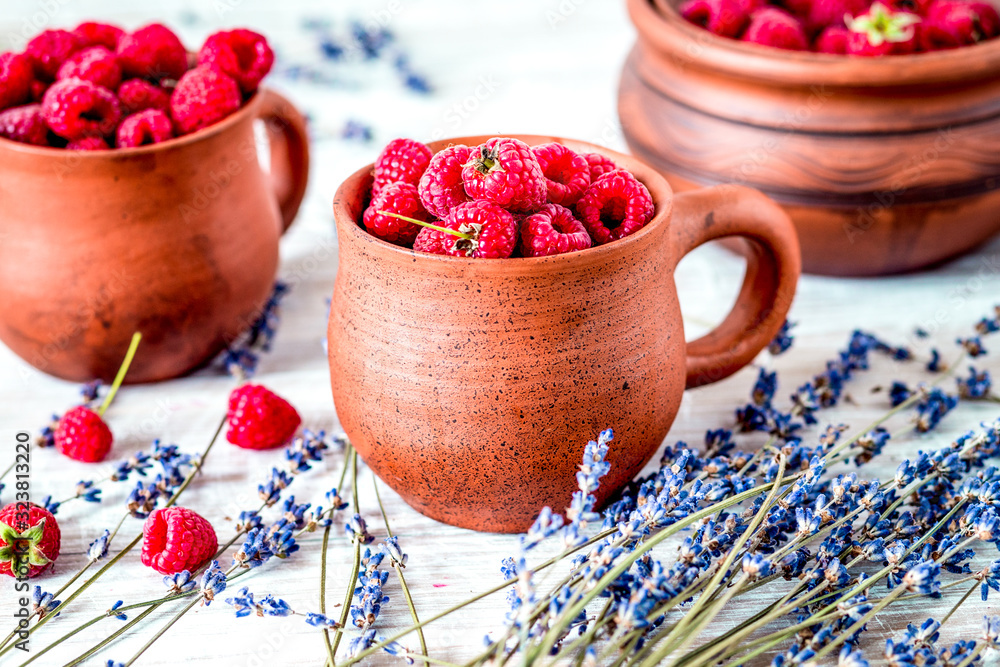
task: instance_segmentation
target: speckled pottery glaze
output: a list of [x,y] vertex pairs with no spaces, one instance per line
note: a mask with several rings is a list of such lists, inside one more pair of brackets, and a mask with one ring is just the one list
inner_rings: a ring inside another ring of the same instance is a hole
[[[762,194],[744,187],[726,186],[673,196],[670,186],[653,170],[634,159],[587,143],[550,137],[514,135],[532,145],[556,140],[577,151],[606,153],[648,186],[657,210],[645,228],[619,241],[584,251],[548,257],[481,260],[431,255],[397,247],[368,234],[359,224],[372,185],[371,164],[346,179],[333,201],[339,241],[339,265],[328,328],[332,393],[340,423],[367,464],[415,509],[442,522],[482,531],[517,532],[527,528],[544,505],[560,512],[569,504],[585,445],[606,427],[615,431],[608,458],[612,468],[597,494],[600,504],[633,477],[660,446],[677,412],[684,389],[722,379],[748,363],[778,331],[792,300],[800,268],[799,245],[788,217]],[[706,336],[686,344],[673,275],[678,260],[698,245],[727,235],[748,239],[748,267],[742,291],[728,319]],[[430,145],[435,151],[456,142],[476,146],[488,137],[464,137]]]
[[[126,381],[147,382],[180,376],[207,362],[251,324],[269,295],[277,269],[279,236],[294,218],[305,191],[309,159],[304,117],[285,99],[265,88],[233,115],[204,130],[160,144],[132,149],[84,152],[35,147],[0,139],[0,340],[23,359],[44,372],[69,380],[113,379],[135,330],[144,334]],[[262,119],[272,146],[270,175],[259,164],[253,125]]]

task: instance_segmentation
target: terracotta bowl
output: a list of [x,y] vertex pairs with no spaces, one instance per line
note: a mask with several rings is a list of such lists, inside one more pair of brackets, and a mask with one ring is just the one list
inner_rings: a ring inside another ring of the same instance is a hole
[[[289,102],[272,91],[262,90],[239,111],[211,127],[184,137],[148,147],[95,152],[70,151],[33,147],[0,138],[0,339],[24,360],[45,372],[69,380],[113,379],[135,330],[144,338],[127,377],[129,382],[155,381],[182,375],[209,361],[254,320],[272,287],[277,268],[279,236],[293,220],[305,191],[309,160],[304,118]],[[260,167],[253,125],[256,120],[263,120],[272,146],[270,175]]]
[[798,229],[805,271],[833,275],[878,275],[916,269],[966,252],[1000,230],[1000,39],[957,50],[907,56],[856,58],[770,49],[719,37],[686,22],[674,9],[679,0],[627,0],[639,38],[624,67],[620,81],[619,110],[623,131],[632,151],[664,174],[676,191],[727,182],[753,186],[783,205]]
[[[603,151],[647,184],[656,205],[655,218],[639,232],[616,242],[584,251],[548,257],[483,260],[431,255],[395,246],[368,234],[359,224],[372,184],[372,164],[359,170],[341,185],[333,202],[339,241],[339,264],[327,333],[333,398],[342,427],[367,464],[415,509],[446,523],[486,531],[516,532],[526,529],[545,504],[560,512],[569,505],[585,444],[606,427],[616,432],[608,457],[612,470],[600,487],[600,503],[633,477],[660,446],[675,416],[684,389],[722,379],[748,363],[777,332],[792,301],[800,266],[798,243],[787,215],[760,193],[740,186],[723,186],[674,196],[665,179],[636,159],[581,142],[541,136],[519,136],[530,145],[557,140],[580,152]],[[729,317],[709,335],[686,344],[673,276],[678,260],[701,243],[726,236],[741,236],[752,247],[743,289]],[[467,137],[431,144],[435,151],[455,142],[476,146],[488,137]]]

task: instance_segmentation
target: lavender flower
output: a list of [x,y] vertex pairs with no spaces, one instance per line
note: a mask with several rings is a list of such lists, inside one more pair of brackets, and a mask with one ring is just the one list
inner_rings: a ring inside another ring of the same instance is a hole
[[87,553],[88,559],[92,562],[96,562],[106,557],[109,549],[110,532],[106,529],[102,535],[96,539],[89,545]]
[[187,569],[171,575],[167,575],[163,577],[163,583],[168,589],[169,595],[179,595],[193,590],[196,586],[196,582],[192,579],[191,574]]
[[956,341],[966,352],[971,358],[976,358],[985,355],[987,352],[983,346],[981,338],[977,337],[970,337],[968,338],[960,338]]
[[774,338],[769,344],[767,349],[773,355],[777,356],[782,354],[788,350],[793,345],[794,339],[790,332],[796,324],[785,320],[779,331]]
[[408,558],[407,554],[403,553],[398,542],[398,536],[393,536],[386,539],[380,547],[383,552],[397,565],[401,568],[405,568]]
[[322,627],[332,629],[341,628],[339,622],[326,616],[316,613],[308,613],[306,619],[306,623],[316,627]]
[[938,388],[933,388],[926,392],[922,399],[917,404],[916,409],[918,413],[916,428],[918,432],[925,433],[935,428],[946,414],[955,408],[958,403],[958,399],[945,393]]
[[990,373],[986,370],[978,371],[970,365],[969,370],[969,376],[966,378],[956,378],[959,396],[964,399],[971,400],[979,400],[989,397],[992,386]]
[[40,586],[35,586],[32,596],[32,614],[37,615],[40,620],[60,606],[61,602],[55,599],[51,593],[43,592]]
[[268,300],[264,305],[259,315],[239,341],[231,345],[221,356],[221,366],[231,375],[240,379],[247,379],[255,374],[259,360],[259,352],[269,351],[280,320],[279,308],[281,301],[289,291],[289,286],[281,281],[277,281]]
[[209,606],[216,596],[226,590],[227,580],[226,574],[221,569],[217,560],[213,560],[209,568],[203,574],[201,580],[201,588],[204,606]]
[[375,539],[368,531],[366,521],[358,514],[354,514],[350,521],[345,526],[345,531],[352,541],[357,540],[362,544],[369,544]]
[[122,600],[117,600],[107,612],[107,616],[114,616],[116,619],[124,621],[128,619],[127,615],[123,612],[117,610],[124,605]]
[[340,134],[341,138],[347,141],[356,141],[366,144],[373,142],[374,132],[370,126],[360,121],[353,119],[348,119]]

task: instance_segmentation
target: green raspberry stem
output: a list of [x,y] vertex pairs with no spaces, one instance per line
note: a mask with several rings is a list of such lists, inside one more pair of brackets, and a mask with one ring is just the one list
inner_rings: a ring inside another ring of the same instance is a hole
[[467,240],[474,240],[473,235],[456,230],[436,225],[399,214],[380,210],[377,213],[402,220],[424,227],[449,234]]
[[124,379],[133,360],[142,337],[141,332],[135,332],[132,337],[128,350],[109,391],[103,402],[96,412],[100,416],[102,416],[113,400]]

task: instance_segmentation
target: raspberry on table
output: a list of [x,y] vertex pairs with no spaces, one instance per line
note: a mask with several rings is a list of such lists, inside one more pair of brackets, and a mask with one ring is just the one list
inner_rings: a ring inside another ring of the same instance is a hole
[[477,258],[509,258],[517,245],[518,227],[513,215],[498,205],[484,200],[475,200],[454,206],[448,216],[437,224],[469,235],[467,239],[429,228],[422,229],[414,241],[414,250],[436,254]]
[[0,110],[24,104],[31,100],[31,85],[34,78],[34,74],[31,60],[27,55],[10,52],[0,53]]
[[67,150],[96,151],[103,150],[109,150],[111,146],[101,137],[87,137],[69,142],[66,147]]
[[230,393],[227,417],[228,426],[226,437],[229,442],[243,448],[260,450],[279,447],[291,440],[301,421],[300,416],[290,403],[261,385],[245,384]]
[[117,46],[117,56],[124,75],[128,77],[140,77],[153,80],[168,79],[180,79],[187,69],[188,63],[187,52],[177,35],[164,25],[155,23],[143,27],[133,32],[122,35]]
[[141,563],[165,575],[174,574],[184,570],[193,571],[214,556],[218,548],[217,534],[211,523],[192,510],[186,508],[173,506],[154,510],[146,519],[143,528],[143,541],[141,555]]
[[80,50],[63,63],[57,74],[57,80],[76,78],[86,80],[113,91],[121,84],[122,72],[114,53],[103,46],[95,46]]
[[617,170],[619,168],[612,159],[599,153],[587,153],[582,155],[588,162],[590,169],[590,182],[593,182],[606,173]]
[[171,96],[170,105],[171,115],[180,134],[188,134],[211,125],[230,115],[241,107],[242,99],[238,85],[232,78],[208,67],[199,66],[185,73],[181,78]]
[[769,6],[758,9],[752,13],[750,22],[743,36],[741,41],[790,50],[806,50],[809,46],[803,25],[799,20],[790,14],[778,8]]
[[47,81],[54,80],[59,69],[68,58],[81,48],[81,41],[74,33],[64,30],[45,30],[28,42],[25,52],[32,60],[35,74],[37,78]]
[[390,216],[378,212],[382,211],[394,213],[430,223],[433,218],[425,209],[421,202],[416,187],[408,183],[398,182],[386,184],[373,199],[363,215],[363,223],[369,233],[388,242],[405,247],[411,247],[415,238],[422,228],[416,224]]
[[29,579],[52,567],[60,552],[61,532],[57,521],[51,512],[33,503],[29,503],[26,513],[22,502],[13,502],[0,509],[0,574],[19,578],[25,574]]
[[96,22],[84,22],[77,26],[72,32],[77,36],[80,41],[82,48],[94,46],[102,46],[112,51],[116,50],[118,44],[124,32],[121,28],[108,24]]
[[577,204],[576,211],[579,218],[588,232],[595,245],[602,245],[613,240],[617,240],[634,233],[646,225],[653,218],[654,206],[649,190],[630,173],[624,170],[618,170],[601,176],[591,185]]
[[743,3],[738,0],[688,0],[679,6],[678,11],[686,20],[707,30],[717,35],[733,38],[737,37],[749,21],[749,12]]
[[169,117],[164,111],[155,109],[148,109],[126,117],[119,126],[117,133],[117,147],[122,148],[128,148],[154,144],[173,138],[173,130],[172,123]]
[[403,182],[417,186],[432,157],[432,151],[424,144],[407,138],[398,138],[389,142],[379,155],[374,164],[374,172],[373,195],[377,195],[380,189],[386,184],[396,182]]
[[462,169],[469,159],[473,149],[463,144],[459,144],[445,148],[434,154],[419,181],[418,190],[421,202],[427,211],[438,218],[445,218],[453,206],[470,200],[465,190],[462,178]]
[[0,136],[17,142],[40,146],[47,146],[49,129],[44,120],[41,113],[41,104],[32,104],[17,107],[13,107],[0,112]]
[[524,218],[520,225],[520,242],[521,254],[526,257],[537,257],[565,253],[587,249],[592,246],[592,241],[583,224],[573,216],[572,211],[558,204],[546,204],[539,211]]
[[170,107],[170,91],[157,84],[152,83],[140,78],[135,78],[124,81],[118,88],[117,94],[124,114],[131,114],[148,109],[158,109],[164,111],[168,111]]
[[110,91],[91,82],[79,79],[64,79],[53,84],[45,93],[42,104],[42,115],[51,130],[56,134],[68,140],[74,140],[89,136],[109,136],[115,131],[121,116],[121,110],[116,96]]
[[539,162],[546,184],[548,202],[564,206],[572,206],[577,202],[590,183],[590,166],[585,158],[563,145],[553,142],[532,147],[532,151]]
[[539,163],[529,146],[520,140],[512,138],[494,137],[475,149],[470,160],[463,169],[463,180],[466,192],[474,199],[490,201],[515,213],[535,212],[545,203],[547,190],[546,181]]
[[275,56],[264,35],[245,29],[216,32],[208,37],[198,54],[198,64],[215,68],[235,80],[245,95],[256,91],[261,81],[271,69]]
[[57,449],[66,456],[79,461],[92,463],[102,461],[110,450],[113,442],[112,433],[100,415],[85,406],[78,406],[65,413],[59,420],[54,433],[54,442]]

